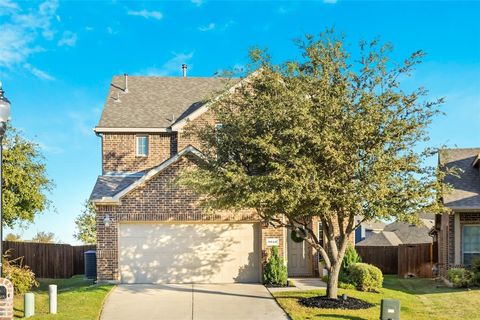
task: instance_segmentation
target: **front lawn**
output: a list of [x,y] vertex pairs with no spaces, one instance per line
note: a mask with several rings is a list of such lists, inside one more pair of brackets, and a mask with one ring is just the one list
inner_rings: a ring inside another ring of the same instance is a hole
[[301,306],[297,301],[300,298],[318,295],[325,295],[325,290],[320,290],[301,292],[279,292],[273,294],[278,302],[293,320],[318,319],[326,320],[351,319],[349,320],[379,319],[380,313],[380,299],[385,298],[399,299],[401,303],[401,319],[480,319],[480,290],[455,289],[446,287],[440,283],[430,279],[400,279],[396,276],[386,275],[383,289],[378,293],[370,293],[339,289],[339,294],[345,293],[349,296],[362,299],[376,305],[372,308],[361,310],[348,310],[309,308]]
[[[33,290],[35,294],[35,316],[28,319],[78,319],[91,320],[98,319],[100,314],[104,299],[113,286],[111,285],[94,285],[92,280],[84,280],[82,276],[75,276],[69,279],[44,279],[40,281],[40,287]],[[57,309],[57,314],[53,315],[49,314],[48,285],[56,283],[58,292]],[[23,311],[23,296],[17,295],[14,298],[14,308],[15,318],[22,318],[24,314]]]

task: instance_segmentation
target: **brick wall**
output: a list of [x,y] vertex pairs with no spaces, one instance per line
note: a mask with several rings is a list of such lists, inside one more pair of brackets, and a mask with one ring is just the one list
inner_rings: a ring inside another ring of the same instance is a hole
[[[462,264],[455,264],[455,250],[456,246],[455,223],[455,214],[459,214],[460,233],[463,225],[474,224],[480,224],[480,212],[462,212],[460,213],[444,214],[442,217],[442,226],[439,237],[439,269],[440,275],[445,276],[448,269],[454,267],[462,267]],[[457,238],[461,239],[461,235]],[[460,245],[460,251],[461,249],[461,243]]]
[[196,126],[201,127],[207,125],[211,125],[215,124],[215,119],[212,112],[207,111],[184,127],[185,130],[179,133],[178,144],[178,149],[181,150],[187,146],[191,145],[201,150],[202,148],[199,138],[192,134],[188,134],[189,130],[192,129],[192,126]]
[[136,172],[150,169],[158,165],[169,158],[177,152],[177,137],[176,133],[152,133],[148,134],[149,144],[148,157],[136,156],[136,138],[137,134],[133,133],[104,133],[102,139],[102,164],[103,172]]
[[[235,212],[205,212],[198,205],[199,197],[187,189],[176,184],[175,180],[182,169],[193,164],[187,158],[183,158],[143,185],[125,196],[120,205],[97,205],[97,274],[98,280],[119,280],[118,259],[118,223],[128,221],[147,221],[151,222],[160,221],[194,221],[198,222],[205,221],[231,222],[236,221],[259,221],[258,217],[251,211],[246,210]],[[266,237],[274,236],[280,238],[280,250],[282,254],[284,242],[282,229],[275,229],[264,226],[262,230],[262,246],[263,256],[266,256]],[[105,227],[103,220],[108,213],[112,222],[109,227]]]

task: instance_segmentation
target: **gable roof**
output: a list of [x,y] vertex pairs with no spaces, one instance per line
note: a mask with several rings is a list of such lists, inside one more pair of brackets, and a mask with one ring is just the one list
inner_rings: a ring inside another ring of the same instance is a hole
[[451,175],[446,176],[444,180],[447,183],[451,186],[452,190],[443,194],[443,199],[444,205],[454,210],[480,210],[480,172],[479,168],[474,167],[475,162],[478,158],[480,153],[480,148],[465,148],[461,149],[444,149],[439,152],[439,164],[448,168],[456,167],[462,170],[458,173],[458,177]]
[[397,246],[402,243],[402,242],[395,233],[396,232],[386,231],[382,231],[378,233],[374,233],[369,237],[357,243],[356,246]]
[[150,180],[173,164],[180,160],[184,156],[192,155],[197,158],[202,159],[203,157],[200,151],[193,146],[189,145],[176,154],[159,165],[148,171],[145,174],[141,175],[126,177],[118,177],[106,175],[98,177],[90,198],[91,201],[96,204],[120,204],[121,198],[133,190],[143,185]]
[[100,121],[94,131],[99,132],[105,132],[110,130],[122,128],[129,129],[134,128],[139,129],[144,128],[163,129],[168,128],[174,123],[182,120],[205,104],[206,99],[211,95],[219,92],[228,87],[233,80],[215,77],[163,77],[141,76],[128,76],[128,92],[125,92],[125,75],[113,77]]

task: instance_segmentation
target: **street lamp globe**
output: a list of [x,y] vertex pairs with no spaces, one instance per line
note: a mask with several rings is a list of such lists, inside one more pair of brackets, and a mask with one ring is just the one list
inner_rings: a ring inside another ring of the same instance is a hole
[[2,83],[0,81],[0,123],[2,127],[4,127],[6,123],[10,118],[11,109],[10,106],[10,102],[4,95],[4,91],[2,87]]

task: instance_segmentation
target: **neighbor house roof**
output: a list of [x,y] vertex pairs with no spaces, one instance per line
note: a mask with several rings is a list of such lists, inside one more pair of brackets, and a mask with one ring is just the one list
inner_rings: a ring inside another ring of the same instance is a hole
[[189,145],[170,158],[163,162],[159,165],[148,171],[143,174],[130,175],[130,176],[103,175],[98,177],[94,188],[90,197],[90,200],[95,203],[102,204],[120,204],[121,198],[133,190],[143,185],[148,181],[178,161],[183,157],[191,155],[198,159],[204,158],[200,151],[193,146]]
[[356,246],[397,246],[402,243],[402,242],[395,233],[396,232],[386,231],[382,231],[378,233],[374,233],[369,237],[357,243]]
[[385,226],[384,231],[387,232],[394,232],[400,240],[402,244],[410,244],[427,243],[431,243],[433,240],[431,236],[429,236],[429,232],[433,224],[428,220],[424,222],[423,221],[423,225],[413,225],[408,223],[402,222],[395,222]]
[[127,128],[151,128],[162,129],[170,127],[174,123],[182,120],[205,104],[206,100],[213,94],[219,93],[230,86],[236,80],[228,80],[224,78],[212,77],[163,77],[141,76],[128,76],[128,92],[126,89],[125,75],[113,77],[100,121],[96,129],[97,133],[110,129]]
[[480,210],[480,172],[478,168],[474,166],[478,158],[480,154],[480,148],[465,148],[463,149],[445,149],[440,151],[439,156],[439,165],[448,168],[454,167],[460,169],[458,176],[450,175],[446,176],[444,181],[450,185],[452,189],[443,194],[443,201],[446,206],[456,210]]

